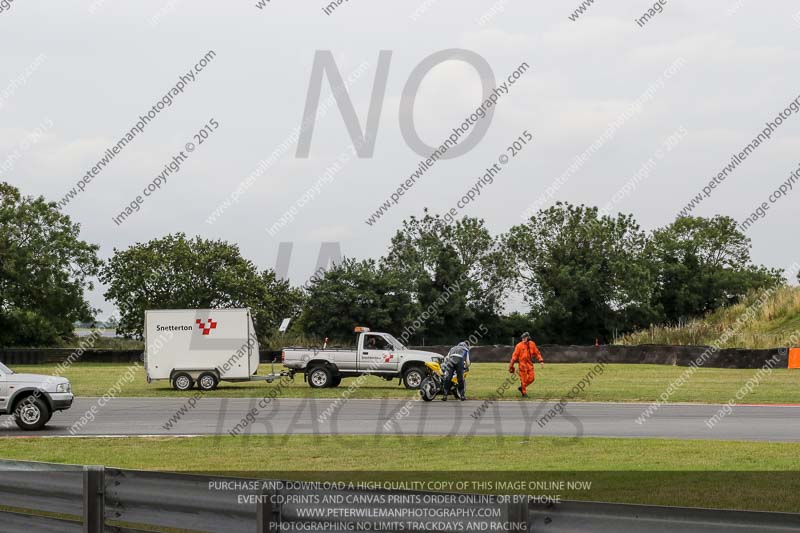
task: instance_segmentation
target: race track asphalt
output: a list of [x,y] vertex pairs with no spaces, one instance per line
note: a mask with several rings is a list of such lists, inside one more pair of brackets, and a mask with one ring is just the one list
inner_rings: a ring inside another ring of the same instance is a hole
[[[239,435],[260,434],[474,435],[661,438],[800,442],[800,406],[739,406],[710,428],[706,422],[720,411],[719,405],[691,404],[662,405],[646,422],[636,422],[648,404],[616,403],[574,403],[567,405],[563,414],[543,420],[556,404],[536,401],[459,402],[455,401],[426,403],[413,400],[353,400],[347,401],[327,399],[219,399],[206,397],[198,399],[192,408],[184,399],[150,398],[115,398],[104,404],[99,398],[78,398],[71,409],[56,414],[44,430],[37,432],[20,432],[10,417],[0,417],[0,437],[197,435],[227,435],[239,425]],[[254,423],[245,422],[249,412]]]

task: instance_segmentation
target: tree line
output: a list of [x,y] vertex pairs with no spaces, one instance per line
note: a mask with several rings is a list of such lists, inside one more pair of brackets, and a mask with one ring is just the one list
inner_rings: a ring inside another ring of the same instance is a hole
[[[80,239],[80,228],[52,202],[23,195],[10,184],[0,183],[0,346],[49,345],[72,337],[74,321],[91,321],[98,311],[89,305],[84,294],[96,278],[106,285],[105,298],[119,309],[118,334],[141,338],[145,309],[247,307],[253,310],[261,342],[276,345],[275,330],[283,317],[293,317],[292,334],[310,339],[350,340],[355,324],[400,334],[411,344],[451,343],[480,327],[488,329],[483,343],[506,343],[523,331],[531,331],[539,343],[609,343],[614,337],[654,324],[675,324],[737,302],[751,291],[781,282],[784,272],[751,263],[751,242],[730,217],[681,217],[666,226],[646,233],[630,214],[604,215],[591,206],[557,203],[499,235],[492,235],[481,218],[465,217],[448,224],[441,216],[427,212],[407,218],[391,239],[383,256],[363,259],[344,258],[299,288],[243,257],[235,244],[175,233],[117,250],[105,262],[98,257],[99,247]],[[521,295],[529,311],[510,311],[509,299]]]

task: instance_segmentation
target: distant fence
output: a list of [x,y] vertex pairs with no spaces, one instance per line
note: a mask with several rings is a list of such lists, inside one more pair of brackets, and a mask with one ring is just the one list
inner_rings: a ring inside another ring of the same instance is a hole
[[[397,490],[365,490],[266,480],[138,471],[110,468],[0,460],[0,504],[15,511],[0,511],[0,531],[30,531],[143,533],[142,528],[168,528],[197,532],[242,532],[275,533],[285,531],[418,531],[431,530],[406,527],[425,516],[435,517],[437,532],[502,531],[563,533],[581,531],[604,533],[623,531],[682,531],[692,533],[728,533],[734,529],[772,533],[798,531],[798,514],[697,509],[572,501],[548,502],[529,501],[527,496],[497,497],[493,496]],[[302,512],[315,509],[329,511],[334,518],[319,518],[316,514]],[[303,499],[314,495],[330,498],[320,504]],[[224,488],[223,483],[238,483],[236,489]],[[388,497],[383,503],[373,499],[377,494]],[[463,510],[476,510],[472,517],[462,514]],[[364,509],[377,511],[373,514],[362,513]],[[386,528],[387,523],[405,525]],[[481,523],[489,523],[495,527],[480,527]]]
[[[547,363],[595,363],[602,358],[609,363],[643,364],[653,364],[686,366],[701,357],[708,347],[702,346],[650,345],[627,346],[619,345],[585,346],[539,345]],[[777,356],[777,368],[786,368],[788,364],[788,349],[775,348],[767,350],[723,349],[709,355],[702,366],[714,368],[762,368],[772,357]],[[9,365],[22,364],[57,364],[67,359],[75,351],[71,349],[59,349],[20,348],[16,349],[0,349],[0,361]],[[114,350],[88,349],[77,360],[84,363],[126,363],[140,361],[142,357],[142,350]],[[513,351],[513,346],[479,346],[472,349],[470,358],[475,362],[508,362]],[[261,363],[280,362],[282,352],[273,350],[260,350]],[[444,354],[449,350],[450,346],[426,346],[413,348]]]
[[[32,364],[57,364],[66,360],[71,354],[75,353],[77,349],[53,348],[9,348],[0,350],[0,362],[11,365]],[[77,358],[77,362],[88,363],[131,363],[143,360],[143,350],[119,350],[97,349],[87,349]],[[280,362],[282,352],[271,350],[260,350],[260,359],[261,363]]]
[[[547,363],[595,363],[601,360],[611,363],[640,364],[653,364],[687,366],[692,362],[696,361],[710,348],[705,346],[647,345],[629,346],[617,345],[589,346],[540,345],[539,349]],[[768,350],[723,349],[710,354],[705,360],[703,367],[753,369],[763,367],[772,357],[777,356],[776,368],[786,368],[788,364],[788,349],[777,348]],[[476,346],[470,352],[471,360],[475,362],[509,362],[513,350],[512,346]],[[450,347],[444,346],[427,346],[414,348],[446,354]]]

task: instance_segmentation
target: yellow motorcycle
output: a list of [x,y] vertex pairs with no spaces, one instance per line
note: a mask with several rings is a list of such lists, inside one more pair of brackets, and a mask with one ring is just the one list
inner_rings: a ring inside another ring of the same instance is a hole
[[[419,393],[422,399],[427,402],[433,401],[437,395],[444,393],[444,389],[445,373],[440,362],[426,362],[425,365],[428,371],[428,375],[422,381],[419,389]],[[460,396],[460,392],[457,386],[457,378],[454,374],[451,381],[451,389],[455,391],[456,396]],[[465,382],[469,372],[467,367],[464,373]]]

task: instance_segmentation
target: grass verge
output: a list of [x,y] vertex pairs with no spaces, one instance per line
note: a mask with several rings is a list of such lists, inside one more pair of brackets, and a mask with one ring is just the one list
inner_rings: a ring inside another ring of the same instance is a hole
[[[246,477],[356,481],[386,481],[391,479],[448,480],[574,480],[592,483],[589,490],[556,491],[562,499],[570,499],[679,506],[790,512],[800,512],[800,444],[786,443],[667,440],[660,439],[469,437],[284,436],[168,438],[87,438],[72,442],[61,439],[4,439],[2,446],[2,458],[76,464],[99,464],[132,469],[219,474]],[[550,492],[538,494],[556,496]]]
[[[604,372],[594,378],[588,387],[573,399],[579,401],[647,402],[656,400],[686,369],[681,367],[659,365],[611,364],[606,366]],[[101,396],[113,389],[121,389],[116,396],[135,397],[190,397],[194,392],[183,393],[172,390],[168,382],[160,381],[147,385],[143,366],[136,369],[131,383],[119,382],[131,365],[107,363],[94,364],[78,363],[68,368],[64,374],[72,383],[76,396]],[[748,369],[701,369],[693,375],[688,383],[675,389],[669,400],[673,402],[725,403],[733,398],[739,389],[757,371]],[[561,399],[595,366],[591,364],[551,364],[542,369],[537,366],[535,383],[529,390],[529,397],[536,399]],[[776,369],[762,381],[761,385],[739,403],[800,403],[800,370]],[[502,363],[480,363],[474,365],[468,379],[468,394],[471,399],[481,400],[489,398],[508,377],[507,365]],[[352,391],[350,398],[412,398],[416,394],[399,385],[397,380],[389,382],[377,377],[368,377],[361,386]],[[282,388],[280,397],[307,398],[338,398],[355,380],[346,378],[338,389],[311,389],[303,380],[302,375],[298,375],[294,382]],[[278,383],[249,382],[237,384],[223,383],[218,390],[205,394],[210,397],[262,397]],[[53,371],[55,365],[16,365],[14,371],[47,374]],[[515,386],[502,399],[520,399]],[[261,365],[259,374],[264,375],[270,372],[269,365]]]

